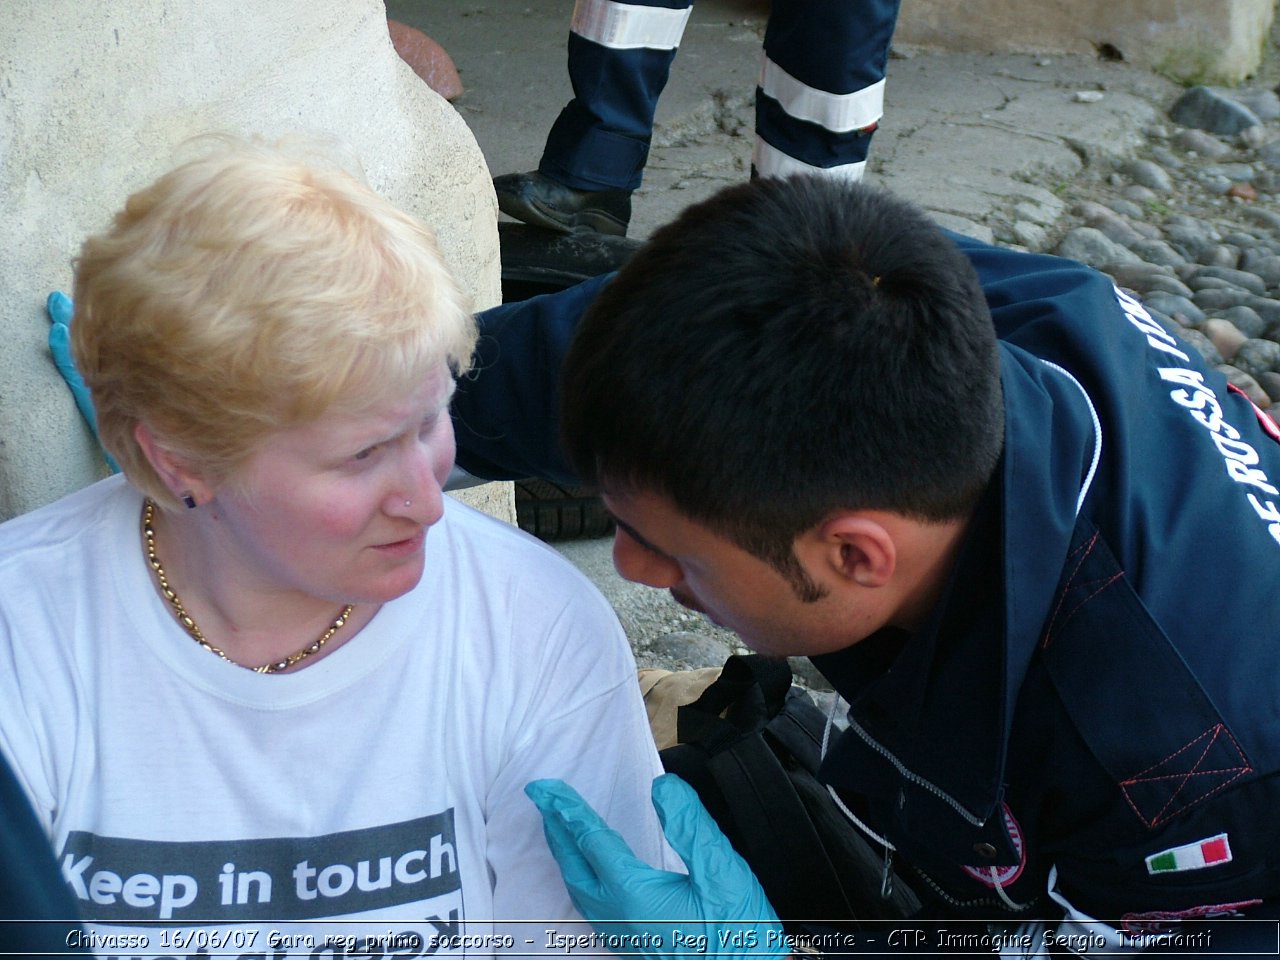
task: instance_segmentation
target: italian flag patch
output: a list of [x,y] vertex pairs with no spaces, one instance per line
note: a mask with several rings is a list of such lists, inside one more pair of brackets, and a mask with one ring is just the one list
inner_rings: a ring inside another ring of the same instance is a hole
[[1230,862],[1232,857],[1227,834],[1223,833],[1200,841],[1176,847],[1148,856],[1145,861],[1149,874],[1191,871]]

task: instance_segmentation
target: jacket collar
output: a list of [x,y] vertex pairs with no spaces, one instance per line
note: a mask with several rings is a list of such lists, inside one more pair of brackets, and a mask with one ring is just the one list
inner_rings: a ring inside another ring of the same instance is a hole
[[822,767],[822,777],[838,789],[865,790],[858,766],[848,762],[867,744],[889,758],[903,774],[943,792],[975,822],[989,820],[1001,798],[1010,730],[1018,692],[1037,645],[1060,579],[1080,499],[1100,441],[1088,399],[1074,379],[1016,346],[1000,343],[1005,408],[1005,446],[996,479],[985,494],[966,535],[943,596],[928,622],[910,637],[882,632],[844,651],[812,658],[815,664],[850,703],[850,721],[857,727],[837,739]]

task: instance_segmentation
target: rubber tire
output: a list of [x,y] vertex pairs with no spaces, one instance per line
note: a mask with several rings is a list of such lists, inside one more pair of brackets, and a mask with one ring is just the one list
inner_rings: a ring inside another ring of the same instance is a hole
[[595,276],[618,270],[641,245],[639,241],[586,231],[562,233],[520,223],[503,221],[498,223],[503,301],[508,304],[542,294],[556,292]]
[[[509,303],[561,290],[595,276],[619,269],[642,244],[627,238],[587,232],[564,234],[524,224],[504,221],[498,224],[501,256],[501,274],[503,301]],[[529,479],[515,482],[516,519],[521,529],[547,542],[609,536],[615,526],[603,506],[595,488],[562,486],[538,479]]]

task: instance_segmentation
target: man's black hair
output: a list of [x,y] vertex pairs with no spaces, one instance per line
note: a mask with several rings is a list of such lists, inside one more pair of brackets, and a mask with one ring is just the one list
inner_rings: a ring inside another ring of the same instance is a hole
[[623,490],[652,492],[780,570],[806,596],[793,548],[795,538],[840,509],[881,509],[928,521],[956,520],[970,512],[991,477],[1002,448],[1004,422],[995,331],[976,274],[966,258],[920,210],[880,189],[821,178],[761,179],[726,189],[656,232],[597,298],[582,322],[565,365],[562,427],[569,457],[583,476]]

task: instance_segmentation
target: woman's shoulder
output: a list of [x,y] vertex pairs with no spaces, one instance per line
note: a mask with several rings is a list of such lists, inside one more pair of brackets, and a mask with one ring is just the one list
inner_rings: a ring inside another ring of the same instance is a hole
[[[594,584],[573,564],[554,548],[508,523],[492,517],[447,496],[444,525],[455,563],[473,560],[480,564],[476,572],[480,579],[492,582],[516,583],[537,590],[546,600],[559,593],[567,599],[590,595],[605,603]],[[428,546],[428,565],[433,562]]]
[[[543,677],[534,685],[549,683],[535,663],[559,673],[569,663],[578,691],[566,700],[633,680],[635,667],[631,649],[615,610],[594,582],[558,551],[509,524],[452,501],[447,506],[435,549],[431,544],[438,530],[428,533],[424,595],[431,598],[428,615],[437,619],[455,615],[468,632],[468,655],[488,657],[488,669],[503,674],[513,670],[523,677]],[[479,635],[482,625],[489,628],[487,645]]]
[[124,514],[135,515],[140,507],[140,497],[120,475],[114,475],[29,512],[0,523],[0,556],[11,562],[40,552],[73,549],[100,533],[108,526],[120,523]]
[[451,538],[456,538],[460,544],[502,551],[531,562],[538,560],[544,565],[571,570],[577,569],[556,550],[510,523],[492,516],[451,497],[445,496],[444,524]]

